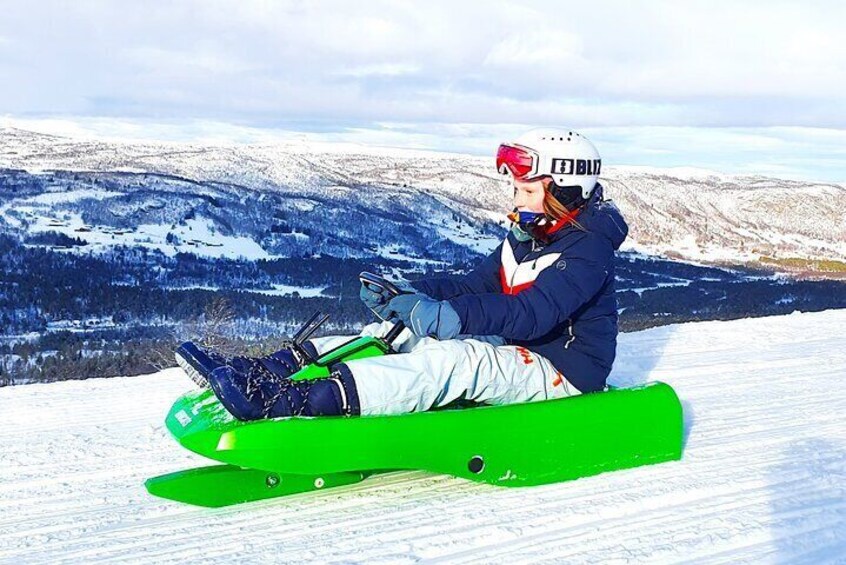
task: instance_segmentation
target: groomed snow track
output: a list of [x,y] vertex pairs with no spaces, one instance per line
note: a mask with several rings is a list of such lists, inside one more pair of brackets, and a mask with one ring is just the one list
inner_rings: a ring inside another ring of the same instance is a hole
[[173,399],[192,385],[177,369],[143,377],[90,380],[0,388],[0,561],[9,563],[152,562],[233,562],[273,563],[548,562],[846,562],[846,310],[776,317],[668,326],[622,336],[613,382],[624,386],[655,379],[671,383],[684,403],[687,439],[683,460],[543,487],[507,489],[418,472],[399,472],[376,477],[354,486],[222,509],[203,509],[152,498],[143,488],[145,478],[207,462],[185,451],[167,436],[162,420]]

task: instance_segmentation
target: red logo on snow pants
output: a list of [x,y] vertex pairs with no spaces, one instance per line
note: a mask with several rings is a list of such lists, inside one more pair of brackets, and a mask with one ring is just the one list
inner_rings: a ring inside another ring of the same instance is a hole
[[529,350],[525,348],[521,347],[517,347],[517,352],[522,358],[524,364],[528,365],[533,363],[534,361]]

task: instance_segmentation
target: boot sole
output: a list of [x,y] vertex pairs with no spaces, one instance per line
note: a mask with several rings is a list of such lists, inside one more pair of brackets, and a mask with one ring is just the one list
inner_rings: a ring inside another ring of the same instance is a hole
[[201,388],[209,388],[209,384],[208,380],[192,363],[193,358],[192,358],[178,349],[175,353],[175,358],[178,365],[197,386]]

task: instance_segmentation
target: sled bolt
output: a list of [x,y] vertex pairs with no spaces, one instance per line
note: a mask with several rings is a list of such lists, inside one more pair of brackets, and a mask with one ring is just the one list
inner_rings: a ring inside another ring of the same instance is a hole
[[273,488],[279,485],[280,479],[278,475],[274,474],[268,474],[266,478],[266,486],[269,488]]
[[319,477],[315,479],[314,484],[315,488],[319,489],[323,487],[325,483],[324,479]]

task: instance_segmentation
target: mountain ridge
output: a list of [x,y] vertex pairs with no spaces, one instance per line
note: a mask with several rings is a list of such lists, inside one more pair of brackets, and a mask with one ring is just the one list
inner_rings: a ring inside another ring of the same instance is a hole
[[[227,185],[238,191],[298,200],[311,199],[342,206],[353,203],[364,209],[374,205],[378,215],[404,203],[407,213],[426,224],[425,211],[416,210],[422,196],[442,214],[457,213],[490,237],[497,227],[504,227],[504,214],[510,207],[510,188],[496,173],[490,158],[459,154],[317,142],[289,142],[249,145],[210,145],[183,143],[136,143],[74,139],[3,127],[0,131],[0,167],[42,175],[59,171],[96,174],[112,173],[165,175],[177,182],[195,183],[199,192]],[[715,264],[768,262],[779,266],[779,260],[801,259],[809,262],[827,260],[846,265],[846,218],[836,203],[846,201],[846,187],[840,184],[790,180],[754,175],[733,175],[691,168],[661,170],[652,167],[608,166],[602,180],[608,196],[616,202],[630,222],[630,239],[625,248],[680,259]],[[494,239],[474,248],[478,253],[490,249]]]

